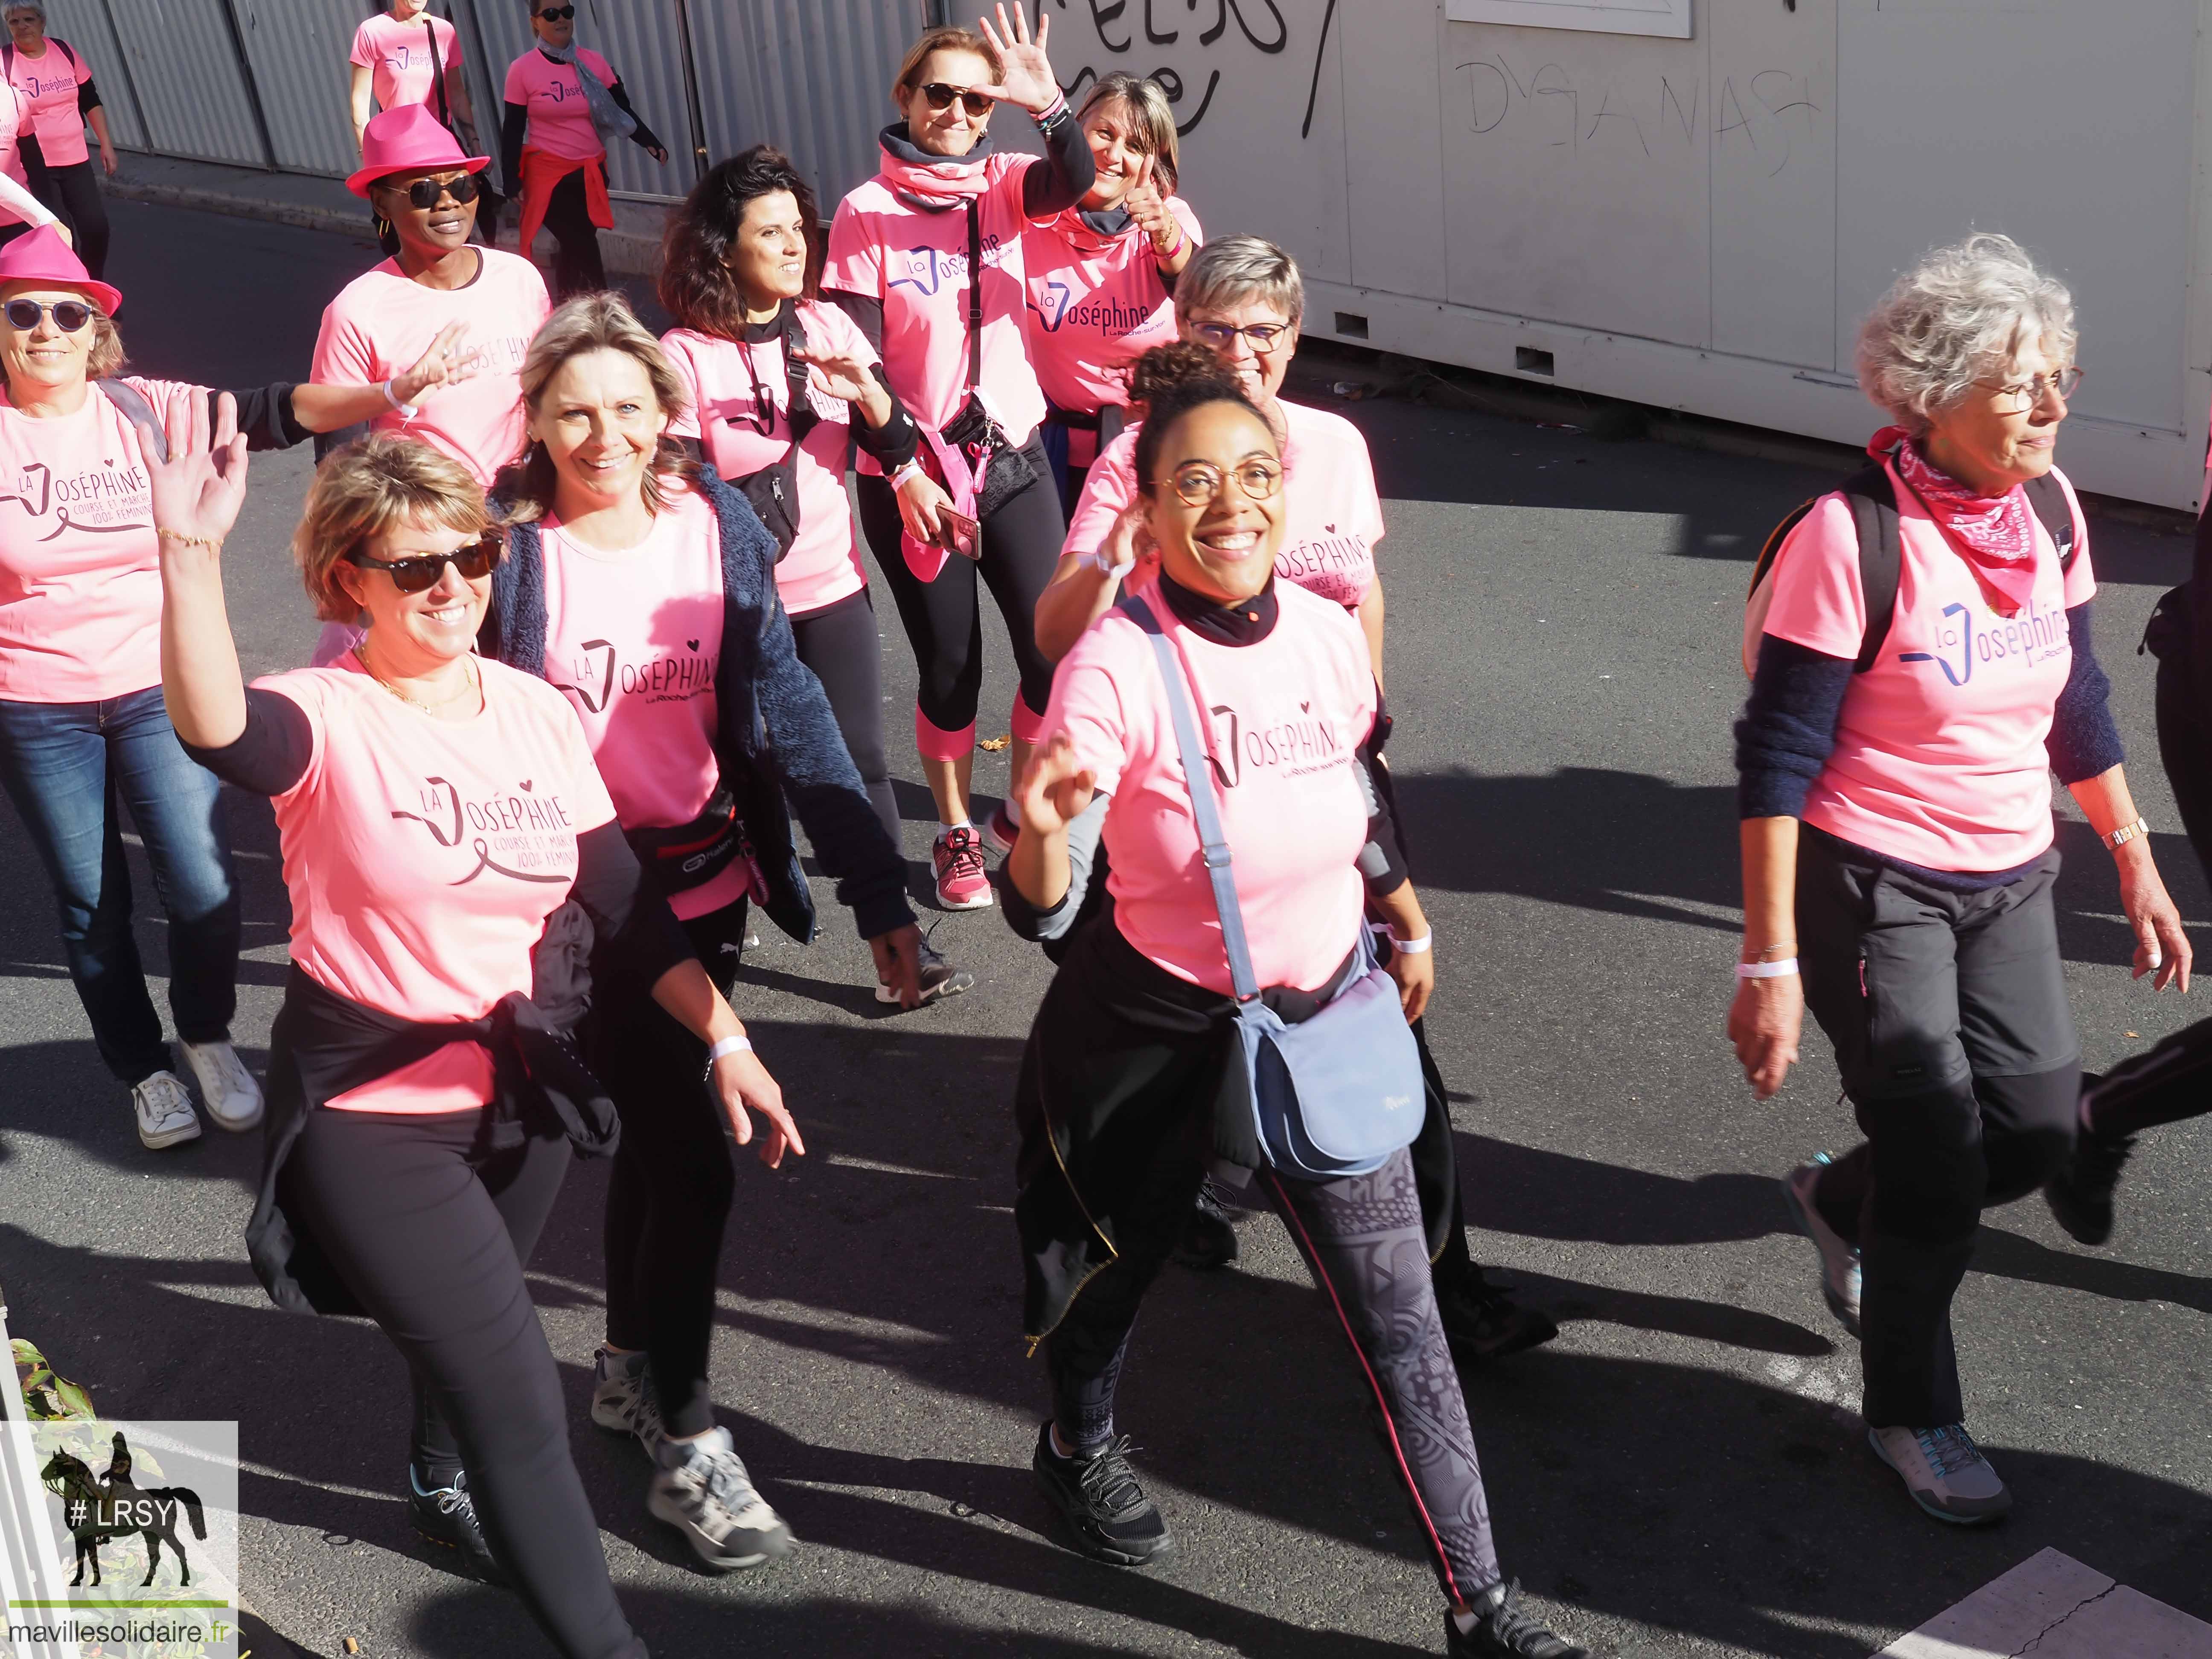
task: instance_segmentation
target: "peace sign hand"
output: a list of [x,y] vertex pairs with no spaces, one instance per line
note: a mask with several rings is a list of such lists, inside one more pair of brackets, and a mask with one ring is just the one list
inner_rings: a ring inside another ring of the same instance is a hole
[[997,28],[988,17],[979,19],[979,28],[1002,62],[1002,81],[975,88],[988,96],[1039,113],[1050,107],[1060,95],[1060,88],[1049,64],[1046,49],[1049,22],[1040,1],[1036,33],[1032,42],[1020,0],[1016,0],[1011,26],[1005,3],[996,6]]

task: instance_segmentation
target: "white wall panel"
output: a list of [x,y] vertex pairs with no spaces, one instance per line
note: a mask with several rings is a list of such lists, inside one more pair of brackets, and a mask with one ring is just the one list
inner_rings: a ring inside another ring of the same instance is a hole
[[230,0],[261,100],[277,167],[286,170],[344,177],[358,167],[349,112],[350,53],[354,34],[371,9],[362,0]]
[[106,0],[147,126],[146,143],[157,153],[263,167],[270,166],[225,0]]

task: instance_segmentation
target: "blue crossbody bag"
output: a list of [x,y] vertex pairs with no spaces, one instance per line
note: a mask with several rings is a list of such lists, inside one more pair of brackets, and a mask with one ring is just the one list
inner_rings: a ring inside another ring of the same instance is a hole
[[1310,1181],[1369,1174],[1414,1139],[1423,1121],[1424,1084],[1413,1036],[1404,1017],[1396,984],[1377,963],[1365,926],[1358,927],[1357,957],[1324,1006],[1304,1022],[1289,1024],[1261,1000],[1233,880],[1231,860],[1211,782],[1211,769],[1178,656],[1146,601],[1130,594],[1118,608],[1147,634],[1164,682],[1179,752],[1217,908],[1237,1001],[1237,1028],[1260,1145],[1278,1172]]

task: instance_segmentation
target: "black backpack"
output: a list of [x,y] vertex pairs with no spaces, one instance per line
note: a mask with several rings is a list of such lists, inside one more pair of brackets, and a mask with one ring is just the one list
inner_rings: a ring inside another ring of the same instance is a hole
[[[1857,534],[1862,586],[1868,623],[1853,671],[1863,673],[1875,663],[1893,623],[1901,569],[1901,540],[1896,496],[1886,466],[1872,459],[1838,487],[1851,510]],[[1758,556],[1747,605],[1743,651],[1746,677],[1753,677],[1771,593],[1771,572],[1786,540],[1822,497],[1814,497],[1793,510],[1772,530]],[[2027,498],[2058,550],[2062,576],[2069,572],[2078,551],[2074,515],[2063,486],[2055,476],[2047,473],[2026,483]]]

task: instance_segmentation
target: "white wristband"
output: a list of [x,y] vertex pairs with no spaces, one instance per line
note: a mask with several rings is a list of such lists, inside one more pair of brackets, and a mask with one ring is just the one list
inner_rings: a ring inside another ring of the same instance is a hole
[[1735,967],[1735,976],[1741,980],[1758,980],[1796,975],[1799,971],[1798,960],[1793,957],[1771,962],[1740,963]]
[[910,477],[925,474],[919,460],[911,458],[890,475],[889,481],[894,489],[901,488]]
[[726,1037],[715,1043],[710,1049],[708,1059],[710,1066],[729,1054],[753,1052],[753,1045],[747,1036],[740,1035]]
[[1413,939],[1401,939],[1394,934],[1389,935],[1394,951],[1402,954],[1412,955],[1429,952],[1433,947],[1433,931]]
[[1119,564],[1109,562],[1109,556],[1103,548],[1078,556],[1081,564],[1097,570],[1111,580],[1117,580],[1125,575],[1134,567],[1135,561],[1133,556]]
[[403,403],[398,398],[393,389],[394,380],[388,378],[381,386],[380,389],[392,409],[405,418],[413,418],[419,413],[419,405]]

